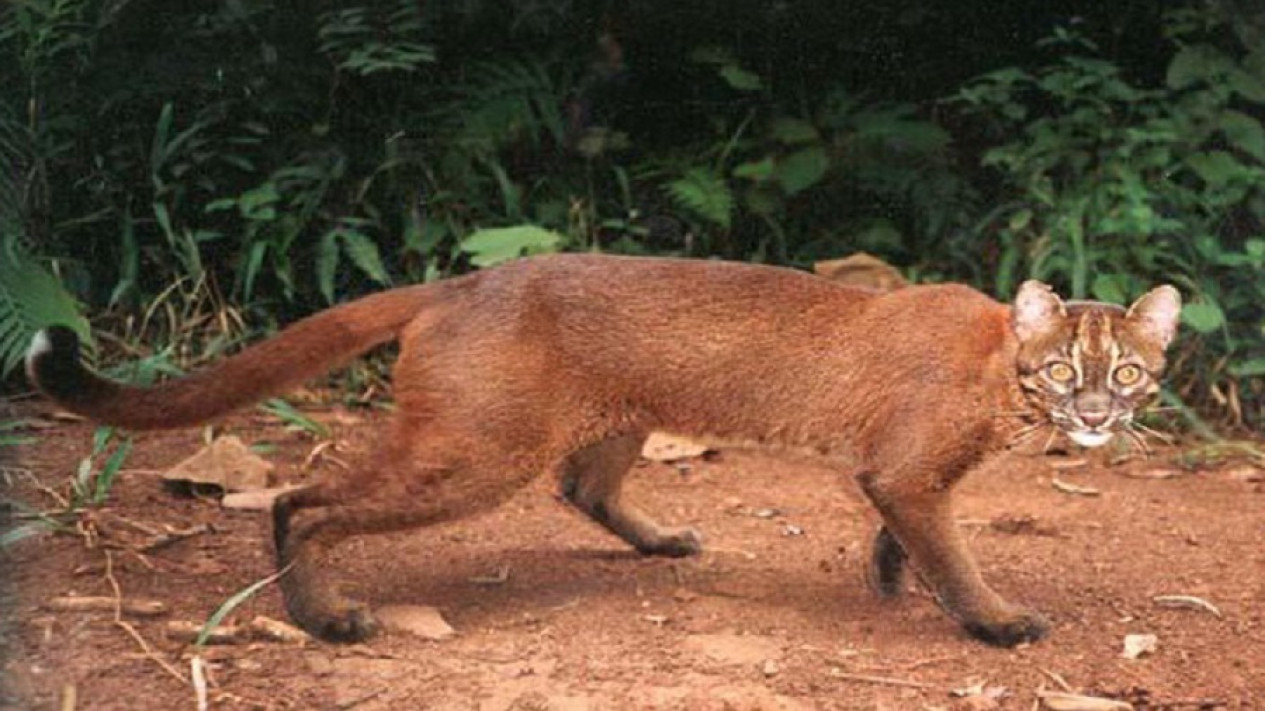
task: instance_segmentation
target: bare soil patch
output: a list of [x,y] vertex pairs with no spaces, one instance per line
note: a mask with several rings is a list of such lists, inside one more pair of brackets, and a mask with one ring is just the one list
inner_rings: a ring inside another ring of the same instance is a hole
[[[1139,709],[1262,709],[1265,698],[1265,483],[1243,467],[1154,478],[1164,457],[1109,467],[1092,457],[1085,466],[1054,468],[1068,458],[1013,455],[960,486],[957,511],[989,580],[1004,594],[1046,612],[1055,623],[1051,639],[1015,650],[992,649],[970,639],[918,588],[892,604],[875,599],[864,583],[865,555],[878,518],[839,472],[807,461],[725,449],[718,457],[645,464],[630,478],[629,493],[666,522],[694,524],[704,532],[707,551],[696,560],[645,559],[558,501],[547,476],[493,514],[433,529],[353,540],[330,561],[353,591],[376,605],[430,605],[456,630],[436,641],[393,632],[356,646],[252,640],[207,647],[211,709],[475,709],[483,711],[634,709],[1032,709],[1039,691],[1062,689],[1125,700]],[[190,646],[164,632],[170,620],[201,623],[233,593],[274,572],[265,515],[221,508],[214,497],[178,497],[164,487],[157,473],[199,449],[200,431],[140,435],[107,508],[90,516],[98,537],[64,533],[23,541],[0,554],[14,597],[6,606],[0,709],[58,709],[72,692],[80,709],[194,709],[194,690],[168,670],[188,675]],[[325,468],[352,464],[369,443],[375,414],[320,414],[334,426],[339,450],[307,461],[315,443],[259,415],[236,416],[227,428],[248,443],[270,442],[279,483],[300,482]],[[23,473],[0,482],[4,496],[49,509],[53,501],[40,487],[61,490],[92,443],[89,425],[66,424],[44,430],[22,453]],[[114,622],[113,611],[49,609],[49,601],[66,595],[115,597],[162,602],[162,613],[124,616],[136,637]],[[247,624],[258,615],[285,620],[278,590],[272,585],[234,611],[228,623]],[[1156,650],[1132,660],[1122,656],[1125,636],[1155,634]],[[187,533],[142,553],[157,531]],[[1214,610],[1160,596],[1188,596],[1212,604]]]

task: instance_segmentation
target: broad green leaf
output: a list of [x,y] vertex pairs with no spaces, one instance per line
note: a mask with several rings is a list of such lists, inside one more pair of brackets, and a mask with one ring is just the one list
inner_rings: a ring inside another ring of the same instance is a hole
[[1091,291],[1095,298],[1101,301],[1117,304],[1123,304],[1127,298],[1127,292],[1128,280],[1127,276],[1119,274],[1098,274],[1091,285]]
[[813,146],[791,154],[780,161],[777,167],[778,178],[785,192],[789,195],[794,195],[810,187],[820,181],[827,172],[829,165],[829,159],[823,147]]
[[1217,150],[1204,153],[1193,154],[1187,158],[1186,163],[1202,180],[1211,185],[1220,186],[1241,175],[1243,171],[1243,167],[1229,152]]
[[770,155],[755,161],[750,161],[737,165],[732,171],[732,176],[740,178],[744,178],[760,182],[764,181],[773,176],[775,167],[774,160]]
[[525,253],[536,253],[552,251],[558,248],[563,240],[562,236],[556,233],[534,225],[521,225],[513,227],[485,229],[474,232],[464,239],[461,244],[461,250],[471,255],[471,263],[479,267],[488,267],[517,258]]
[[377,246],[369,237],[358,231],[344,229],[339,232],[345,251],[352,262],[367,276],[379,284],[386,285],[391,282],[380,256]]
[[319,290],[329,304],[334,302],[334,282],[340,255],[337,230],[331,230],[323,234],[318,244],[315,255],[315,271]]
[[1228,72],[1234,67],[1232,61],[1215,48],[1204,44],[1193,44],[1182,47],[1171,61],[1166,74],[1166,84],[1170,89],[1179,90]]
[[770,131],[774,139],[784,144],[794,144],[814,142],[820,139],[820,134],[812,124],[802,119],[787,117],[779,117],[772,122]]
[[1265,162],[1265,130],[1257,119],[1239,111],[1227,110],[1222,115],[1220,119],[1220,128],[1231,145],[1260,160]]
[[1016,232],[1022,230],[1030,224],[1033,216],[1033,213],[1031,209],[1024,208],[1017,211],[1011,215],[1008,223],[1009,229]]
[[272,220],[276,218],[275,204],[281,199],[274,183],[267,182],[242,194],[238,200],[238,205],[241,215],[247,219],[258,220]]
[[1265,103],[1265,75],[1261,72],[1265,69],[1265,65],[1255,70],[1245,63],[1245,68],[1237,68],[1232,71],[1229,78],[1229,84],[1234,90],[1246,99],[1255,103]]
[[1256,238],[1252,238],[1245,241],[1244,246],[1245,253],[1254,260],[1260,260],[1265,258],[1265,239]]
[[763,84],[759,76],[740,67],[735,64],[728,64],[720,67],[719,74],[731,88],[741,91],[756,91],[762,88]]
[[1231,374],[1238,377],[1265,377],[1265,357],[1258,357],[1231,364],[1228,369]]
[[1219,305],[1209,299],[1204,299],[1188,303],[1183,306],[1181,314],[1181,322],[1198,332],[1204,334],[1213,332],[1221,328],[1225,323],[1225,316]]

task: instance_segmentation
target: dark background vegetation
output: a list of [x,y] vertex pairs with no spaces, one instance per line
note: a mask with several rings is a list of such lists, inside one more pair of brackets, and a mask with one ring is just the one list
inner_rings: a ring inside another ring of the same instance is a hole
[[1161,280],[1178,285],[1188,301],[1168,399],[1229,428],[1260,427],[1265,406],[1265,194],[1265,13],[1247,2],[696,2],[412,1],[298,2],[291,0],[13,0],[0,9],[0,353],[11,386],[30,333],[51,321],[73,322],[111,358],[148,354],[158,366],[186,367],[310,311],[387,285],[435,279],[528,253],[558,249],[721,257],[802,266],[862,249],[890,261],[917,281],[960,280],[1005,299],[1030,275],[1076,297],[1127,301]]

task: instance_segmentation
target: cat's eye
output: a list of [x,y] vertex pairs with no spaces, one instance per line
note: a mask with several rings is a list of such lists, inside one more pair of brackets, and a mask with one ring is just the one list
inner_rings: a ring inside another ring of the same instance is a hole
[[1114,376],[1115,380],[1121,385],[1128,386],[1136,383],[1142,378],[1142,369],[1135,365],[1124,365],[1116,369]]
[[1073,380],[1075,376],[1075,372],[1072,366],[1063,362],[1055,362],[1047,366],[1046,371],[1047,376],[1056,383],[1065,383]]

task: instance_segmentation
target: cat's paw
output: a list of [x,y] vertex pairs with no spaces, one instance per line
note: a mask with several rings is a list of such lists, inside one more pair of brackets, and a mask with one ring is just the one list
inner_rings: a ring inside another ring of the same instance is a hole
[[642,542],[638,547],[639,552],[649,555],[678,558],[698,555],[703,551],[702,534],[694,528],[686,527],[664,529],[661,535],[656,536],[654,540]]
[[350,601],[345,601],[317,612],[309,610],[302,614],[293,616],[300,626],[315,636],[330,642],[350,643],[361,642],[376,634],[380,629],[380,625],[366,605]]
[[988,644],[1001,647],[1013,647],[1020,644],[1038,641],[1048,635],[1050,628],[1050,622],[1041,615],[1032,611],[1022,610],[1002,621],[968,621],[963,623],[966,630],[974,637]]
[[907,556],[903,548],[886,527],[880,527],[873,541],[871,552],[870,563],[867,569],[867,582],[876,595],[883,599],[892,599],[900,596],[904,589],[906,561]]

